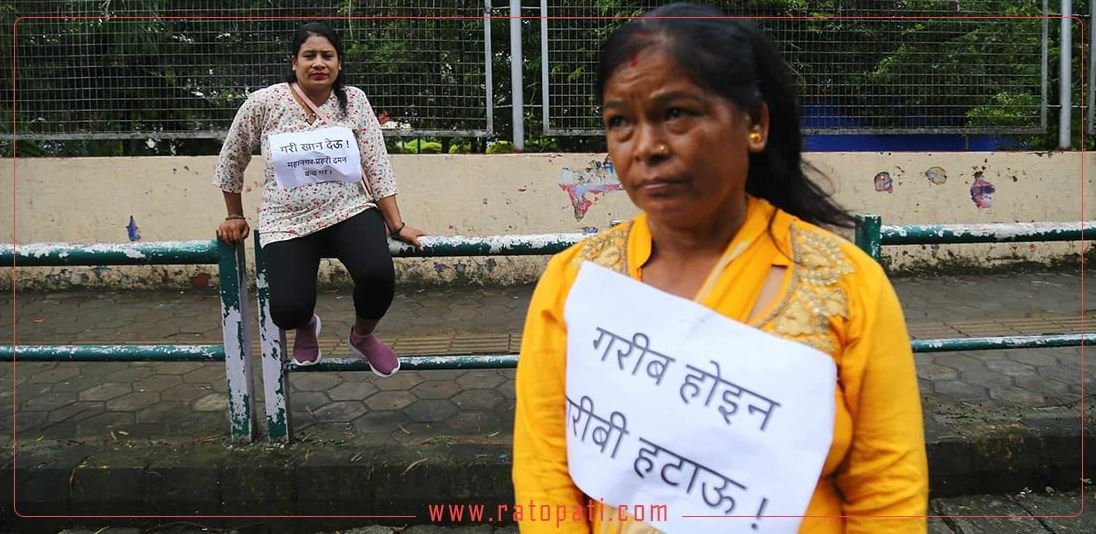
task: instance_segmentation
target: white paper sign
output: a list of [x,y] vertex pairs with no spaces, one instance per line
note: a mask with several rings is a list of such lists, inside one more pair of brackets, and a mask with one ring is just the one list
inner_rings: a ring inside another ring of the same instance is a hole
[[[762,516],[803,516],[815,489],[833,437],[836,367],[830,356],[808,346],[779,338],[725,317],[701,305],[661,291],[589,262],[584,264],[564,306],[568,340],[566,373],[567,446],[570,477],[587,496],[613,506],[648,507],[646,522],[668,533],[796,533],[802,518]],[[658,521],[650,507],[664,505],[666,521]]]
[[362,179],[360,154],[354,133],[349,128],[338,126],[303,132],[290,132],[271,135],[269,141],[276,182],[282,187],[287,189],[315,183],[337,181],[355,183]]

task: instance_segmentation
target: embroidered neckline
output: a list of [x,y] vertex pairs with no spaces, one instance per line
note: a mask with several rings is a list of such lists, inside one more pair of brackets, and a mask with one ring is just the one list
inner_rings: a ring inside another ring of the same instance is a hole
[[[838,238],[816,229],[793,221],[789,224],[792,252],[789,280],[776,305],[759,320],[748,324],[752,327],[775,334],[787,339],[799,342],[831,354],[837,350],[837,340],[831,328],[833,318],[848,318],[847,296],[840,284],[843,277],[853,271],[852,265],[841,249]],[[572,266],[578,269],[583,261],[589,261],[628,276],[627,248],[634,220],[584,240]]]

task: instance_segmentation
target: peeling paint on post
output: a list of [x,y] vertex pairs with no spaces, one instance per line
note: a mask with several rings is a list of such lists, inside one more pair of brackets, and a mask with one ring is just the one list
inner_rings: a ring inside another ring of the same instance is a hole
[[869,255],[878,262],[881,260],[881,247],[882,243],[881,236],[881,217],[877,215],[855,214],[855,245]]
[[253,385],[250,352],[251,348],[250,313],[247,303],[247,287],[245,249],[243,244],[235,246],[218,241],[220,256],[219,266],[222,324],[224,342],[226,375],[232,438],[238,442],[251,442],[254,436]]
[[71,345],[21,344],[16,348],[11,345],[0,345],[0,359],[22,362],[217,362],[226,359],[223,345]]
[[268,440],[288,442],[291,438],[291,424],[288,410],[289,396],[288,378],[283,363],[286,353],[286,333],[274,324],[270,316],[269,291],[265,261],[259,238],[259,231],[254,231],[254,242],[256,278],[257,306],[259,317],[259,327],[263,384],[265,397],[265,423]]

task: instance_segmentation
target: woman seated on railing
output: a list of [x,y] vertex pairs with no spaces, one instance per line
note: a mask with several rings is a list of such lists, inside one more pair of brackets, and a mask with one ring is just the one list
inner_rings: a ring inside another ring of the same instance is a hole
[[348,335],[349,352],[368,360],[375,375],[390,376],[399,370],[398,356],[372,333],[388,309],[394,297],[394,268],[386,236],[420,247],[418,238],[425,233],[404,224],[396,200],[397,186],[376,116],[361,89],[346,86],[342,47],[334,31],[323,23],[308,23],[292,35],[289,73],[285,82],[256,91],[243,103],[225,139],[213,181],[223,192],[228,215],[217,231],[221,239],[236,244],[247,238],[250,229],[242,210],[243,173],[257,145],[265,159],[265,176],[259,222],[262,251],[267,264],[271,319],[282,329],[296,331],[292,359],[299,365],[312,365],[320,361],[320,318],[314,313],[319,259],[333,255],[343,263],[354,281],[355,322]]
[[852,244],[819,226],[848,226],[851,218],[804,175],[797,104],[789,69],[772,43],[747,21],[723,18],[715,9],[678,5],[660,8],[617,29],[601,49],[597,88],[610,156],[623,187],[641,214],[552,258],[530,303],[518,366],[513,475],[516,501],[531,511],[521,522],[522,532],[652,532],[655,527],[672,532],[748,532],[756,525],[766,532],[925,532],[928,482],[920,400],[908,333],[896,294],[880,266]]

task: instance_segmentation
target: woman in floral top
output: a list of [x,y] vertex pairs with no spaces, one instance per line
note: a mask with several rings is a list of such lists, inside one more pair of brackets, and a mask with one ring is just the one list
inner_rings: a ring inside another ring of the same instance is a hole
[[394,268],[386,236],[420,247],[418,239],[424,232],[405,225],[396,202],[397,187],[378,122],[366,96],[359,88],[346,86],[342,63],[343,49],[332,28],[321,23],[308,23],[293,33],[291,67],[286,82],[253,92],[238,111],[221,150],[213,181],[223,192],[228,215],[217,231],[222,241],[241,244],[251,230],[243,214],[241,195],[244,173],[255,147],[260,145],[265,167],[263,193],[259,211],[260,242],[267,265],[272,321],[284,330],[296,329],[293,358],[298,365],[313,365],[321,359],[318,337],[322,325],[315,312],[317,268],[322,257],[335,256],[345,265],[354,281],[355,322],[347,338],[351,352],[368,360],[375,374],[388,377],[400,369],[395,353],[372,334],[394,297]]

